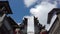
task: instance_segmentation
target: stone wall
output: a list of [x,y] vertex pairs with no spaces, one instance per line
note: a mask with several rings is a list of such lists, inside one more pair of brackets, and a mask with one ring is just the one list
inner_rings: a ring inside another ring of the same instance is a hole
[[49,34],[60,34],[60,13],[59,15],[58,13],[57,18],[51,28],[49,32]]

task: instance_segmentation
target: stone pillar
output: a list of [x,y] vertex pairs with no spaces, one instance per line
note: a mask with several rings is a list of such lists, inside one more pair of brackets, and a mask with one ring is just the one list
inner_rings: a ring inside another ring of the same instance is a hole
[[34,34],[35,33],[34,30],[34,18],[35,17],[31,16],[28,18],[27,29],[27,34]]

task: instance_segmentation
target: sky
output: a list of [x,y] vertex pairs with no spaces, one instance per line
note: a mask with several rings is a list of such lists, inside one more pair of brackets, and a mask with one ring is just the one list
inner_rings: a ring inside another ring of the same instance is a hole
[[11,16],[17,23],[19,23],[23,20],[22,19],[25,15],[29,15],[30,13],[29,12],[29,8],[25,7],[23,0],[9,0],[9,2],[11,9],[13,13]]
[[[14,14],[10,15],[17,23],[21,23],[23,18],[25,17],[23,16],[28,16],[32,15],[36,17],[38,17],[39,22],[43,25],[46,25],[46,29],[50,26],[51,26],[52,23],[49,25],[47,23],[47,17],[49,12],[54,8],[58,8],[59,7],[60,9],[60,0],[8,0],[13,13]],[[55,17],[51,19],[53,20],[51,22],[53,22],[54,21],[56,17],[56,15],[54,15]]]

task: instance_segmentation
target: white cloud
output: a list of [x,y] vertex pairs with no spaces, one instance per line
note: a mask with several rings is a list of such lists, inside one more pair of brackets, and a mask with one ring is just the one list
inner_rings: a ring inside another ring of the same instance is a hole
[[[32,15],[36,17],[38,17],[39,22],[43,25],[47,25],[46,26],[47,31],[50,27],[51,27],[52,23],[50,25],[47,24],[47,18],[48,14],[52,9],[57,7],[57,0],[51,1],[53,0],[24,0],[24,3],[26,7],[30,7],[31,6],[35,3],[37,3],[40,1],[42,2],[40,3],[33,8],[30,9],[31,16]],[[53,19],[52,17],[52,22],[54,21],[55,17]],[[52,2],[54,3],[51,3]],[[38,1],[38,2],[37,2],[37,1]],[[47,29],[47,28],[48,28],[48,29]]]
[[37,17],[38,17],[40,23],[47,26],[48,28],[49,26],[47,24],[47,18],[48,14],[52,9],[58,7],[56,6],[57,4],[55,1],[54,4],[50,3],[46,1],[42,1],[41,4],[35,6],[35,8],[31,8],[30,11],[31,14]]
[[19,25],[22,23],[17,23]]
[[24,0],[24,3],[26,7],[30,7],[32,5],[36,2],[38,1],[36,0]]

